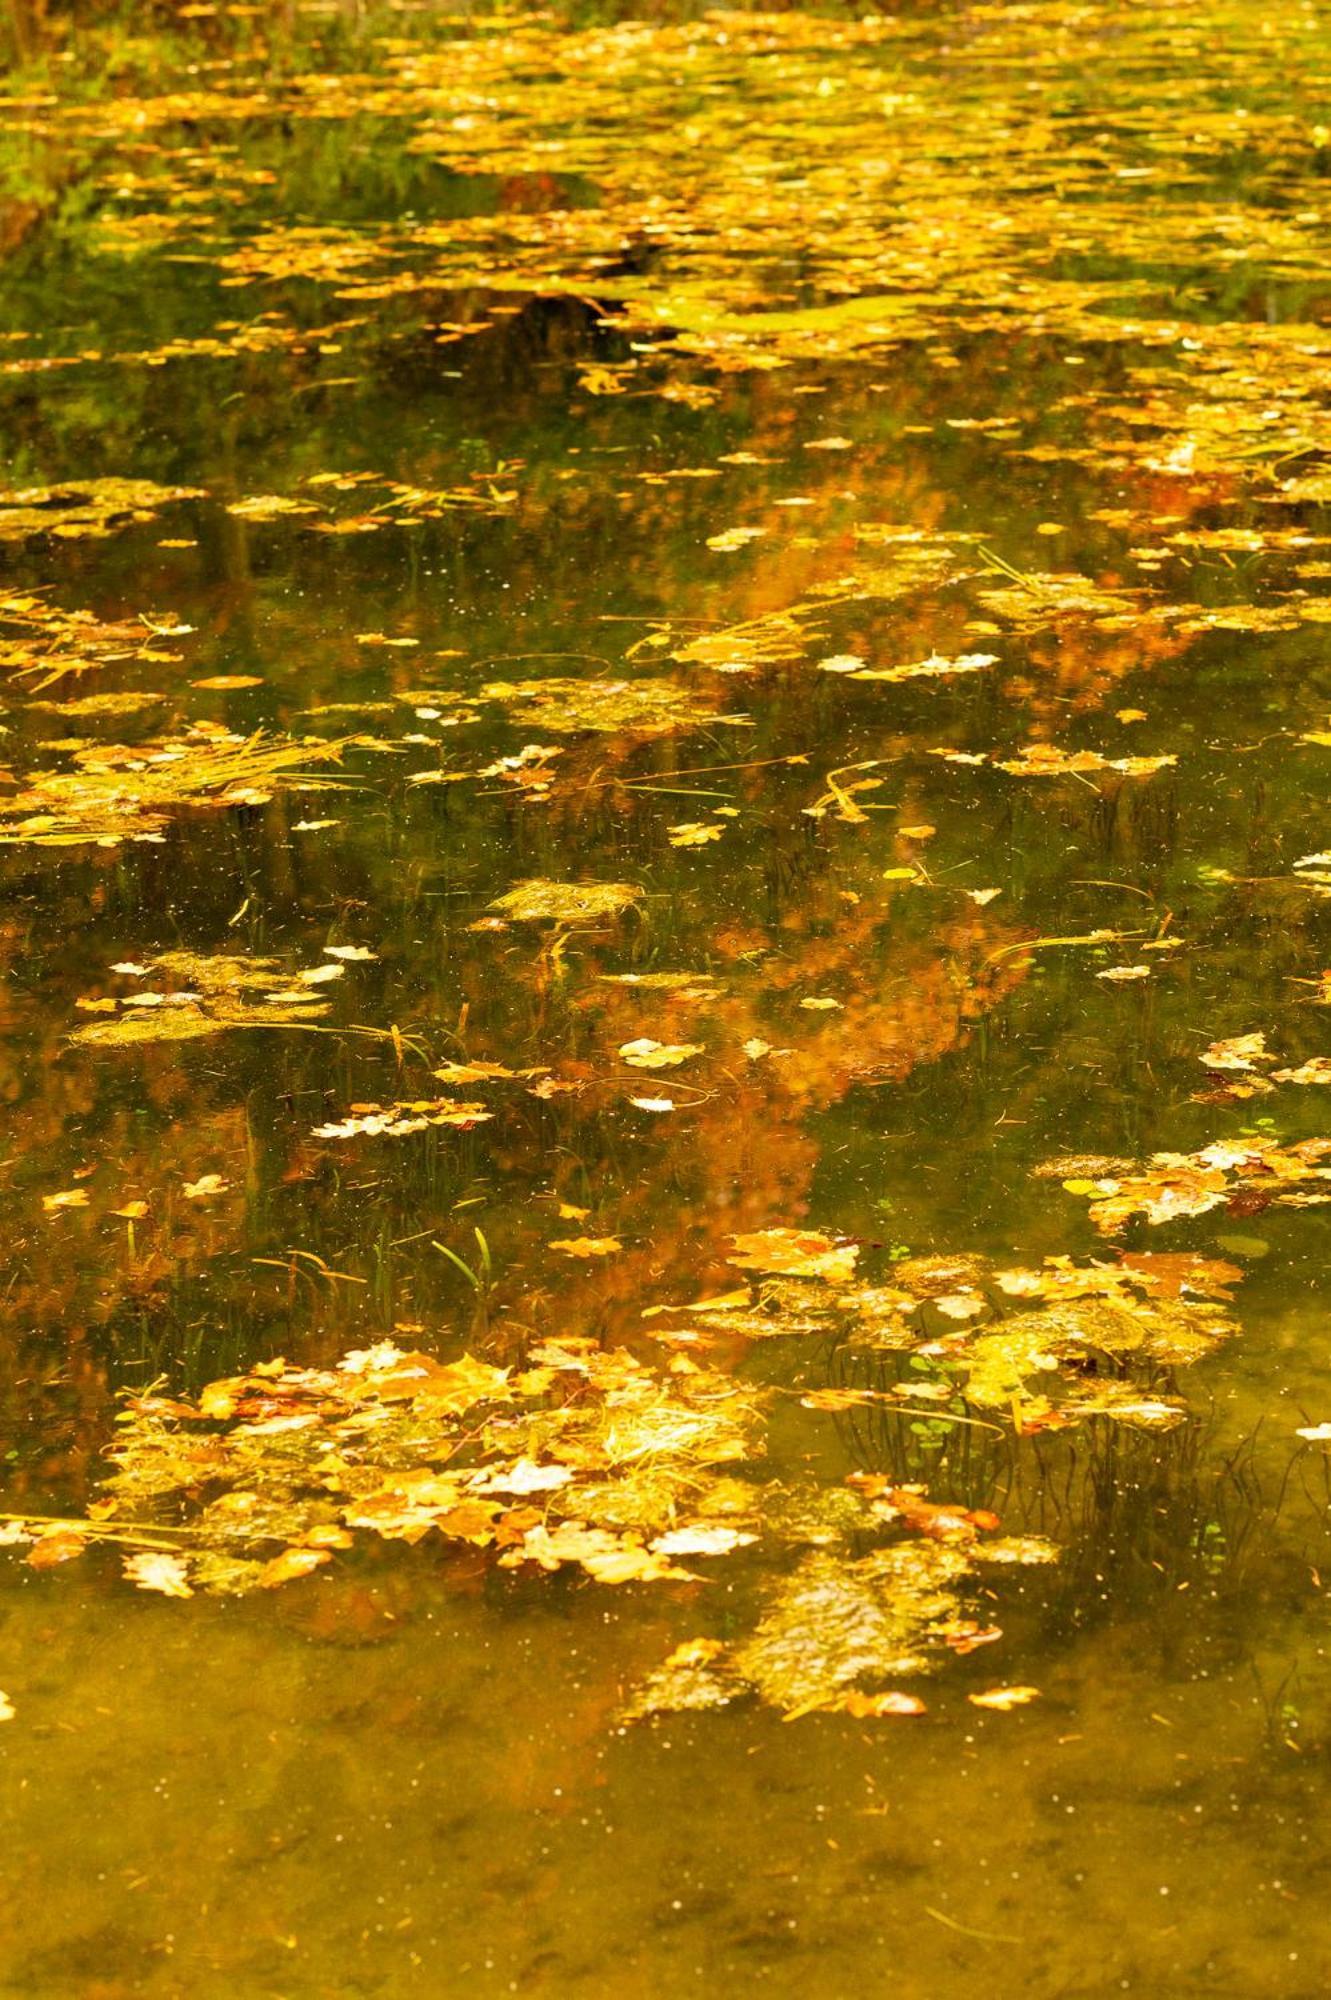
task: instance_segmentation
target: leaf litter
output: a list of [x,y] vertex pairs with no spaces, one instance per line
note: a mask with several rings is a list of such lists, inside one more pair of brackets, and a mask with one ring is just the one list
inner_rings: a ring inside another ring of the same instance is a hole
[[[742,1474],[760,1452],[766,1392],[697,1363],[664,1372],[589,1340],[560,1337],[533,1346],[520,1367],[499,1367],[465,1353],[450,1364],[384,1340],[323,1370],[274,1361],[206,1386],[195,1400],[151,1390],[127,1399],[99,1498],[79,1522],[9,1515],[4,1538],[39,1569],[75,1559],[100,1545],[122,1548],[125,1578],[139,1589],[172,1598],[266,1590],[307,1578],[365,1537],[416,1544],[428,1539],[485,1552],[499,1569],[543,1575],[568,1568],[596,1584],[699,1584],[710,1571],[690,1568],[805,1530],[779,1490]],[[924,1703],[876,1684],[933,1670],[939,1659],[999,1636],[969,1616],[964,1596],[986,1566],[1053,1562],[1054,1546],[1033,1538],[1003,1541],[996,1516],[931,1504],[918,1487],[896,1488],[877,1475],[850,1479],[841,1524],[820,1495],[812,1553],[766,1586],[753,1631],[738,1641],[695,1640],[678,1649],[627,1704],[626,1719],[755,1696],[794,1718],[820,1708],[864,1716],[918,1714]],[[827,1545],[866,1536],[892,1538],[855,1557]]]
[[316,739],[296,742],[240,735],[220,727],[197,724],[188,733],[133,746],[90,746],[73,751],[72,769],[32,772],[17,792],[0,796],[0,843],[64,846],[90,842],[105,847],[128,841],[160,841],[173,813],[190,809],[215,811],[268,804],[280,787],[296,784],[313,763],[337,759],[343,746]]
[[69,1039],[78,1045],[111,1048],[195,1039],[235,1029],[304,1027],[322,1020],[331,1009],[319,990],[326,982],[311,976],[326,968],[314,967],[293,975],[279,960],[234,954],[206,955],[180,950],[158,954],[139,966],[116,968],[124,976],[147,978],[156,971],[176,983],[162,988],[149,987],[88,1003],[107,1016],[75,1029]]
[[[524,731],[622,741],[625,750],[756,716],[727,713],[710,675],[744,675],[763,694],[788,672],[821,699],[872,704],[881,737],[789,813],[815,842],[870,847],[908,757],[940,759],[959,785],[980,767],[1136,812],[1144,780],[1176,766],[1062,733],[1079,672],[1117,640],[1159,662],[1214,633],[1260,640],[1326,622],[1325,564],[1301,562],[1262,603],[1193,603],[1176,581],[1191,552],[1293,559],[1322,543],[1298,512],[1326,504],[1328,343],[1314,316],[1194,323],[1186,292],[1148,271],[1199,262],[1247,282],[1320,282],[1320,214],[1297,204],[1241,201],[1210,173],[1210,150],[1232,147],[1235,80],[1270,76],[1286,31],[1204,9],[1168,23],[1035,15],[1050,117],[1027,144],[1012,145],[1010,109],[991,76],[1029,53],[1032,22],[999,13],[943,66],[913,60],[930,24],[890,18],[708,15],[570,29],[550,16],[516,18],[432,51],[405,29],[327,90],[327,78],[277,71],[181,81],[170,95],[40,102],[30,128],[75,149],[189,120],[405,119],[412,150],[458,174],[518,184],[584,177],[597,199],[348,228],[207,212],[102,216],[94,254],[153,256],[167,241],[240,290],[329,287],[367,311],[415,292],[481,299],[475,319],[430,323],[449,347],[494,328],[506,295],[575,301],[630,351],[578,363],[574,396],[675,404],[670,419],[718,405],[734,378],[996,334],[1115,350],[1112,378],[1059,394],[1046,435],[1022,411],[965,415],[940,401],[939,429],[975,435],[1000,459],[1096,468],[1115,479],[1118,521],[1141,538],[1119,561],[1022,571],[973,535],[882,520],[828,528],[829,501],[849,509],[855,490],[809,489],[740,527],[731,492],[688,524],[690,537],[727,561],[702,618],[652,613],[645,638],[596,678],[495,681],[413,720],[442,728],[498,705]],[[307,1371],[278,1360],[193,1400],[140,1396],[127,1411],[105,1504],[87,1522],[33,1525],[38,1567],[71,1559],[100,1539],[181,1536],[180,1549],[143,1546],[125,1560],[137,1587],[175,1598],[197,1589],[281,1588],[370,1534],[487,1550],[498,1566],[676,1585],[699,1597],[688,1571],[752,1545],[782,1518],[783,1498],[732,1468],[752,1465],[763,1396],[733,1373],[698,1365],[685,1341],[829,1338],[857,1357],[901,1357],[901,1380],[805,1385],[801,1406],[830,1416],[872,1400],[1017,1435],[1107,1419],[1153,1430],[1183,1421],[1174,1372],[1216,1349],[1238,1269],[1188,1252],[1003,1268],[985,1259],[896,1257],[880,1283],[859,1275],[866,1245],[795,1224],[739,1230],[730,1257],[753,1283],[666,1313],[664,1371],[570,1337],[547,1340],[511,1369],[384,1347]],[[679,1645],[631,1714],[756,1694],[790,1715],[831,1708],[854,1717],[918,1714],[920,1699],[883,1684],[988,1636],[957,1608],[997,1524],[900,1486],[847,1500],[863,1533],[886,1542],[848,1555],[823,1541],[765,1588],[749,1635]],[[516,468],[432,473],[416,487],[366,470],[311,476],[296,495],[266,491],[267,474],[213,492],[112,479],[26,487],[0,494],[0,539],[43,549],[222,515],[254,544],[346,536],[348,543],[450,517],[503,521],[535,501]],[[175,818],[265,803],[342,745],[178,724],[138,745],[65,744],[67,766],[10,780],[0,840],[53,848],[160,841]],[[1143,1160],[1050,1163],[1106,1236],[1132,1225],[1323,1201],[1331,1142],[1248,1135]],[[318,1022],[332,1009],[317,968],[240,954],[164,954],[118,977],[164,977],[161,988],[85,996],[74,1040],[95,1047]],[[105,618],[57,609],[36,591],[0,600],[0,668],[30,694],[94,671],[174,664],[190,629],[173,615]],[[661,996],[655,1036],[603,1044],[630,1068],[672,1069],[701,1055],[676,1006],[717,1003],[754,1070],[753,1090],[824,1090],[813,1049],[774,1050],[722,986],[700,974],[592,973]],[[871,895],[918,907],[935,887],[916,850],[875,853],[872,877],[847,875],[837,916],[853,940],[839,959],[811,932],[797,1005],[857,1053],[866,996],[850,976],[863,939],[854,909]],[[1010,672],[995,653],[969,650],[1000,633],[1012,654],[1067,692],[998,744],[900,725],[896,703],[927,701],[932,714]],[[481,929],[553,925],[542,959],[554,985],[566,931],[642,910],[635,882],[525,879],[490,904]],[[415,772],[429,786],[479,776],[506,803],[565,800],[619,780],[578,761],[621,744],[529,743],[475,771]],[[306,357],[340,329],[284,323],[280,309],[115,360],[182,372],[269,353]],[[325,1142],[400,1137],[436,1125],[468,1126],[491,1116],[479,1099],[410,1095],[398,1076],[313,1130]],[[1228,1095],[1331,1080],[1320,1056],[1278,1067],[1262,1037],[1212,1041],[1201,1062]],[[1284,92],[1244,103],[1244,143],[1285,188],[1325,141],[1305,133]],[[986,968],[1049,946],[1116,941],[1129,933],[977,930]],[[40,705],[89,727],[144,712],[164,697],[132,687]],[[872,460],[855,437],[823,425],[801,448],[874,498]],[[433,1072],[448,1089],[540,1076],[542,1092],[576,1086],[542,1067],[451,1061]],[[708,494],[723,465],[767,462],[744,451],[707,465],[634,469],[649,488]],[[559,1238],[548,1247],[580,1264],[628,1262],[638,1235]],[[727,829],[713,820],[671,818],[660,849],[697,850],[695,868]],[[1176,88],[1167,107],[1133,93],[1166,48]],[[1145,963],[1106,966],[1094,975],[1145,990],[1116,1004],[1153,1005]],[[9,357],[10,375],[102,363],[95,355]],[[1079,106],[1089,45],[1105,112],[1093,135]],[[856,607],[901,607],[910,625],[880,640]],[[78,1186],[43,1197],[53,1227],[88,1204]],[[1035,1690],[1002,1684],[972,1696],[977,1706],[1020,1706]],[[889,65],[909,61],[910,89],[883,116]],[[1307,892],[1326,893],[1324,854],[1292,870]],[[933,807],[901,818],[893,837],[930,838]],[[210,674],[193,685],[235,694],[262,681]],[[646,650],[679,676],[637,675]],[[954,936],[945,972],[956,985],[966,962]],[[408,640],[358,636],[377,658]],[[1043,1560],[1036,1543],[1009,1543],[1008,1558]],[[735,577],[791,572],[752,592]],[[746,835],[739,826],[714,859],[725,863]],[[1243,525],[1208,523],[1242,501]]]

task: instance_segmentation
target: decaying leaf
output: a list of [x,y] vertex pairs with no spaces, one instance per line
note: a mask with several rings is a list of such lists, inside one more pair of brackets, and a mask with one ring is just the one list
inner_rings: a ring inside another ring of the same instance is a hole
[[1323,1085],[1331,1083],[1331,1058],[1324,1056],[1314,1056],[1296,1067],[1273,1070],[1271,1076],[1273,1081],[1309,1085]]
[[515,921],[571,924],[618,915],[639,903],[643,893],[637,886],[617,883],[559,883],[537,878],[520,883],[489,905]]
[[725,1643],[712,1638],[697,1638],[680,1643],[642,1685],[623,1711],[625,1721],[638,1720],[648,1716],[724,1707],[748,1691],[742,1682],[728,1670]]
[[1248,1073],[1275,1059],[1266,1048],[1264,1033],[1250,1033],[1212,1042],[1199,1058],[1209,1070]]
[[679,1066],[704,1052],[702,1045],[692,1044],[663,1044],[650,1038],[640,1038],[621,1045],[618,1052],[621,1059],[630,1067],[654,1071]]
[[1148,777],[1178,762],[1174,755],[1110,758],[1090,750],[1067,752],[1047,743],[1033,743],[1025,747],[1016,758],[998,759],[998,768],[1020,777],[1056,777],[1106,771],[1129,777]]
[[32,771],[19,791],[0,801],[0,843],[61,847],[89,843],[111,848],[125,841],[160,840],[173,812],[262,805],[282,786],[292,784],[311,764],[338,758],[345,746],[320,739],[292,742],[262,736],[244,737],[216,726],[196,724],[185,734],[140,746],[88,745],[74,751],[74,770]]
[[71,1041],[96,1047],[115,1047],[193,1039],[239,1028],[290,1028],[320,1020],[328,1012],[328,1002],[306,987],[291,985],[291,975],[276,959],[224,954],[210,957],[178,949],[160,954],[142,967],[134,966],[131,976],[145,977],[156,970],[177,984],[166,990],[133,993],[121,999],[114,1017],[96,1020],[74,1031]]
[[441,1099],[400,1102],[385,1107],[377,1105],[354,1105],[344,1120],[330,1122],[314,1128],[313,1136],[325,1139],[344,1139],[361,1136],[405,1137],[428,1129],[448,1127],[468,1129],[491,1118],[493,1114],[483,1103]]
[[1028,1685],[998,1686],[986,1691],[969,1693],[967,1699],[973,1705],[980,1708],[1005,1712],[1017,1707],[1024,1706],[1039,1698],[1040,1690]]
[[329,1550],[311,1547],[291,1547],[263,1565],[255,1580],[258,1588],[273,1588],[308,1575],[331,1559]]
[[127,1555],[124,1561],[125,1575],[137,1588],[175,1598],[189,1598],[193,1593],[188,1580],[186,1563],[180,1556],[146,1550]]
[[889,1679],[923,1670],[931,1637],[959,1613],[958,1586],[970,1567],[961,1551],[938,1543],[908,1542],[885,1548],[850,1564],[825,1553],[814,1553],[769,1592],[766,1611],[752,1635],[733,1651],[734,1668],[764,1700],[788,1712],[826,1706],[865,1680]]
[[83,1554],[89,1544],[89,1536],[77,1527],[66,1524],[50,1525],[35,1522],[31,1528],[33,1544],[25,1560],[28,1567],[40,1570],[60,1565]]
[[704,692],[685,683],[659,678],[623,680],[553,678],[548,680],[489,683],[480,690],[479,701],[503,705],[521,727],[561,734],[619,734],[652,738],[724,721],[744,721],[742,717],[722,716]]
[[912,1717],[926,1713],[926,1705],[921,1698],[899,1690],[890,1690],[874,1694],[852,1689],[830,1705],[855,1718]]
[[[748,1544],[757,1532],[722,1504],[717,1469],[748,1457],[762,1401],[760,1392],[695,1365],[686,1377],[656,1373],[625,1353],[570,1339],[534,1348],[524,1375],[467,1355],[446,1364],[385,1342],[348,1354],[336,1370],[301,1369],[279,1361],[207,1386],[195,1403],[148,1394],[130,1405],[111,1454],[115,1467],[94,1515],[80,1523],[24,1523],[35,1568],[74,1558],[101,1535],[150,1544],[130,1557],[127,1574],[142,1587],[184,1596],[194,1588],[234,1592],[275,1587],[311,1573],[362,1531],[410,1543],[430,1534],[495,1553],[504,1566],[575,1567],[602,1583],[672,1581],[689,1575],[670,1559],[678,1551],[718,1557]],[[164,1508],[181,1553],[164,1554],[154,1545],[153,1515]]]
[[74,1188],[42,1196],[43,1209],[49,1214],[59,1213],[73,1208],[82,1208],[88,1205],[89,1197],[86,1189]]
[[[994,1516],[973,1517],[929,1503],[922,1493],[901,1496],[918,1504],[915,1520],[898,1507],[868,1518],[916,1529],[948,1516],[956,1528],[887,1544],[853,1559],[817,1546],[791,1573],[769,1584],[759,1620],[750,1634],[730,1644],[696,1638],[677,1648],[628,1703],[625,1718],[725,1705],[748,1693],[778,1708],[792,1721],[818,1712],[836,1711],[863,1718],[922,1714],[925,1702],[905,1691],[863,1685],[929,1671],[942,1654],[967,1651],[1000,1635],[963,1614],[963,1595],[981,1560],[1035,1563],[1048,1562],[1055,1551],[1038,1540],[978,1543],[983,1528],[998,1526]],[[867,1476],[856,1482],[871,1502],[886,1482]],[[811,1535],[813,1542],[840,1540],[840,1529]]]

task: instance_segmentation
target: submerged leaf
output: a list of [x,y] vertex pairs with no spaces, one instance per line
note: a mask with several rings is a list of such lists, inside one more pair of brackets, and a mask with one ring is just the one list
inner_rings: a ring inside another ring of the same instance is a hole
[[679,1066],[704,1052],[702,1045],[692,1044],[667,1045],[649,1038],[642,1038],[622,1045],[618,1052],[622,1060],[631,1067],[652,1071]]
[[521,727],[561,734],[609,734],[651,738],[736,718],[721,715],[705,694],[688,684],[657,678],[629,680],[549,680],[490,683],[480,690],[479,701],[503,704]]
[[641,901],[643,891],[636,886],[616,883],[562,883],[535,878],[520,883],[490,904],[490,908],[499,910],[516,921],[574,923],[621,914]]
[[127,1556],[124,1561],[125,1576],[140,1589],[177,1598],[187,1598],[193,1595],[184,1560],[178,1556],[151,1551],[141,1551]]
[[1015,1685],[1004,1687],[996,1687],[987,1691],[969,1693],[967,1699],[973,1706],[1005,1713],[1014,1708],[1027,1705],[1040,1697],[1040,1690],[1031,1686]]
[[926,1704],[918,1697],[895,1689],[872,1695],[853,1689],[840,1697],[838,1701],[830,1705],[856,1718],[913,1717],[926,1713]]

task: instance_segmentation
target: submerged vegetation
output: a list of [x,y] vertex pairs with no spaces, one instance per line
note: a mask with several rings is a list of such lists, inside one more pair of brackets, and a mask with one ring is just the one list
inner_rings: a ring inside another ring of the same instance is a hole
[[[1328,26],[1241,0],[821,9],[238,5],[19,4],[0,27],[0,395],[8,450],[0,507],[0,1073],[6,1206],[0,1727],[19,1773],[5,1829],[28,1930],[0,1984],[40,1995],[495,1991],[862,1991],[891,1965],[904,1994],[1021,1990],[1302,1993],[1322,1935],[1331,1382],[1321,1334],[1331,1191],[1327,777],[1331,563]],[[160,1751],[183,1791],[119,1804],[122,1767],[158,1771]],[[84,1846],[51,1887],[51,1857],[77,1817]]]

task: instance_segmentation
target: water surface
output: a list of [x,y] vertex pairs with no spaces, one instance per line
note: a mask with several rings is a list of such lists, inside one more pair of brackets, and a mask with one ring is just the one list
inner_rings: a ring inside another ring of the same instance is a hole
[[[16,68],[2,143],[0,637],[6,686],[0,1081],[5,1214],[0,1430],[10,1514],[76,1519],[97,1502],[127,1395],[185,1396],[274,1360],[324,1369],[377,1343],[522,1371],[542,1342],[580,1336],[687,1392],[690,1367],[752,1393],[752,1542],[688,1563],[699,1580],[609,1583],[431,1532],[415,1543],[366,1534],[282,1588],[169,1597],[133,1588],[112,1542],[39,1570],[17,1540],[0,1570],[4,1761],[3,1992],[23,1996],[796,1992],[1310,1995],[1326,1987],[1328,1467],[1311,1430],[1331,1418],[1320,1154],[1326,1107],[1326,724],[1326,32],[1317,17],[1209,0],[1162,14],[1050,5],[559,29],[541,19],[279,18],[202,7],[170,43],[106,30]],[[828,1677],[812,1704],[772,1685],[702,1709],[642,1715],[642,1691],[678,1645],[701,1636],[739,1658],[803,1565],[934,1543],[903,1515],[846,1516],[852,1474],[986,1515],[1057,1559],[968,1571],[958,1608],[995,1637],[969,1651],[926,1637],[921,1672]],[[1082,1324],[992,1386],[973,1345],[1013,1321],[995,1274],[1153,1272],[1139,1346]],[[192,990],[178,954],[263,960],[314,1009],[306,1024],[116,1043],[135,994]],[[906,1340],[857,1338],[829,1281],[735,1260],[737,1234],[815,1231],[869,1284],[905,1294]],[[224,739],[307,749],[251,798],[147,797],[144,774]],[[1092,1215],[1151,1160],[1226,1143],[1218,1198]],[[527,922],[495,904],[527,881],[625,886],[623,913]],[[484,1120],[336,1137],[319,1129],[453,1092]],[[1193,1361],[1156,1336],[1167,1255],[1183,1317],[1231,1293]],[[767,1336],[680,1307],[735,1291],[812,1328]],[[922,1715],[857,1716],[834,1707],[849,1686],[915,1692]],[[50,789],[99,763],[125,774],[118,804]],[[643,1039],[694,1054],[644,1070],[622,1055]],[[441,1085],[446,1064],[502,1064],[511,1077]],[[970,1703],[996,1687],[1039,1691],[1007,1712]],[[162,1503],[167,1528],[197,1518],[199,1490]],[[652,685],[653,717],[605,706]]]

